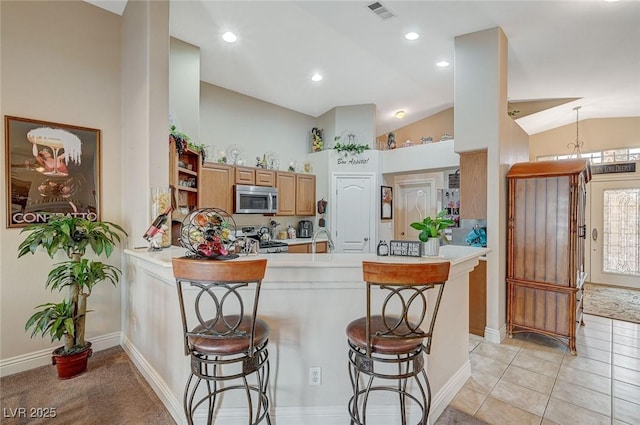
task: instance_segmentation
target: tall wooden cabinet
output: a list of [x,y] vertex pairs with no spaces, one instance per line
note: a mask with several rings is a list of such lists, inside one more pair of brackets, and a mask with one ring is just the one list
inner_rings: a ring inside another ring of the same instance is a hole
[[571,352],[576,353],[575,339],[577,326],[582,323],[582,304],[583,284],[586,277],[584,265],[586,230],[585,216],[586,184],[592,179],[588,160],[571,160],[522,163],[513,165],[507,175],[508,183],[507,298],[507,333],[510,337],[517,332],[534,332],[558,338],[566,342]]

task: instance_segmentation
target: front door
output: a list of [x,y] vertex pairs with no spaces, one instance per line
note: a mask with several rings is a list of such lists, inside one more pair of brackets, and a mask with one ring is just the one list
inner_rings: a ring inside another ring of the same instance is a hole
[[587,280],[596,283],[632,287],[640,289],[640,180],[629,180],[591,181],[589,185],[591,198],[590,203],[590,249],[590,275]]
[[334,177],[336,191],[334,220],[335,232],[335,252],[362,253],[373,253],[371,241],[375,234],[376,212],[374,205],[375,196],[372,191],[373,185],[373,175],[340,175]]

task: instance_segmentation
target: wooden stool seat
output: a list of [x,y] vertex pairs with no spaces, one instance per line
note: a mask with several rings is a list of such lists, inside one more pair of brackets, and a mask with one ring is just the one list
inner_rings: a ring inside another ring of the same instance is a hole
[[[373,353],[388,354],[400,354],[409,352],[417,349],[422,343],[422,339],[395,339],[379,337],[371,337],[371,350]],[[366,317],[362,317],[349,323],[346,329],[346,334],[349,341],[362,349],[366,349],[368,340],[366,330]],[[382,315],[371,316],[371,333],[376,334],[384,331],[386,328]],[[402,323],[400,323],[397,328],[398,332],[403,333],[409,332],[409,327]],[[394,323],[400,322],[400,318],[393,317]],[[421,333],[423,331],[418,328]]]
[[[244,352],[249,349],[251,342],[249,336],[251,321],[251,316],[244,316],[238,326],[238,330],[242,332],[246,332],[247,336],[236,336],[232,337],[226,336],[213,338],[209,338],[190,336],[188,340],[192,349],[204,354],[232,355]],[[255,322],[254,339],[254,346],[262,346],[268,339],[270,330],[269,326],[264,320],[257,318]],[[212,326],[213,320],[208,320],[205,325],[198,325],[191,331],[194,333],[199,333]],[[234,323],[238,321],[239,315],[232,315],[225,318],[226,323]],[[223,332],[225,325],[219,324],[212,327],[219,332]]]

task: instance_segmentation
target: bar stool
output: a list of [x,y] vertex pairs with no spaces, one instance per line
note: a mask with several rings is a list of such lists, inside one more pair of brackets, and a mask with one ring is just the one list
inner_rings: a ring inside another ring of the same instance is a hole
[[[363,265],[363,279],[366,283],[366,315],[349,323],[346,329],[349,347],[349,373],[354,393],[348,403],[351,419],[350,424],[366,425],[367,404],[371,393],[380,391],[398,393],[401,419],[403,425],[407,424],[407,404],[419,406],[421,425],[427,424],[431,401],[430,385],[424,367],[424,354],[429,354],[435,322],[445,283],[448,278],[450,262],[403,264],[369,262],[365,261]],[[430,307],[427,291],[436,288],[436,295]],[[423,323],[429,325],[422,329]]]
[[[208,404],[207,423],[213,424],[216,396],[232,390],[240,390],[246,394],[248,406],[248,425],[259,424],[263,419],[270,425],[268,393],[269,367],[267,346],[269,333],[268,323],[256,317],[261,284],[266,268],[267,259],[243,261],[218,261],[183,258],[173,258],[172,263],[177,285],[183,327],[185,355],[190,355],[191,373],[186,384],[184,394],[184,408],[188,424],[193,424],[195,411],[204,403]],[[202,383],[207,385],[199,390]]]

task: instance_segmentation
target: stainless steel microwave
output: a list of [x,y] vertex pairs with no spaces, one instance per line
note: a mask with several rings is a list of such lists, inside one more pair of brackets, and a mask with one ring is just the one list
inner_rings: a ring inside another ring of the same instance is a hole
[[242,185],[235,185],[234,189],[235,193],[235,198],[234,213],[241,214],[251,214],[256,213],[260,214],[277,213],[278,205],[278,190],[274,187],[269,187]]

